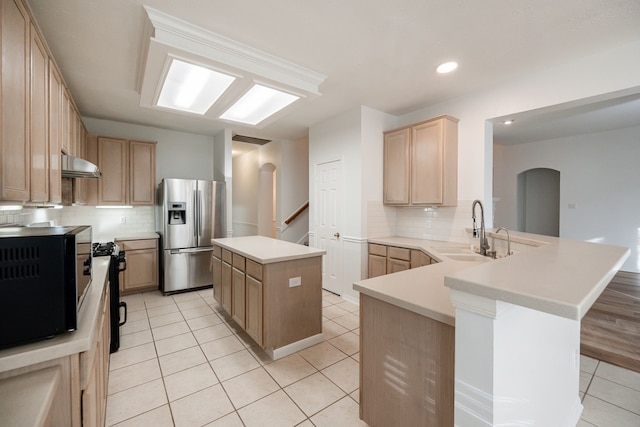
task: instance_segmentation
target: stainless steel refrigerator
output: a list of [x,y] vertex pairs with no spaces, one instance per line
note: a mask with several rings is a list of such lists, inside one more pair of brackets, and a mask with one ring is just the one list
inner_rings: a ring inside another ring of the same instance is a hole
[[195,289],[212,285],[212,275],[210,269],[212,245],[211,238],[226,237],[225,214],[225,183],[214,181],[200,180],[168,179],[164,178],[161,182],[159,189],[158,206],[160,211],[158,216],[163,250],[162,259],[163,272],[162,291],[166,293]]

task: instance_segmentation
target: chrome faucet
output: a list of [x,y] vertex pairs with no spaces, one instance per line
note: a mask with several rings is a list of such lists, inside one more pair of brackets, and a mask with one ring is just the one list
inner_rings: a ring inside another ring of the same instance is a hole
[[[473,237],[475,238],[479,237],[480,241],[480,254],[487,257],[487,250],[490,249],[487,238],[486,237],[484,215],[483,203],[479,200],[474,200],[472,206],[473,232]],[[481,217],[481,222],[480,233],[478,233],[478,228],[476,222],[476,218],[475,211],[476,205],[480,205]]]
[[496,230],[496,234],[500,233],[499,232],[504,230],[506,232],[508,241],[507,252],[506,256],[507,256],[511,255],[510,242],[510,237],[509,230],[503,227],[501,227]]

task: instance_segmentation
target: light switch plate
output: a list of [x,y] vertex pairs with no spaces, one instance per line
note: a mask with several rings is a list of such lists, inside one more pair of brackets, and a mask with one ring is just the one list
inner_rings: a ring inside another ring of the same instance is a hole
[[301,286],[301,277],[299,276],[297,277],[289,278],[289,287],[294,287]]

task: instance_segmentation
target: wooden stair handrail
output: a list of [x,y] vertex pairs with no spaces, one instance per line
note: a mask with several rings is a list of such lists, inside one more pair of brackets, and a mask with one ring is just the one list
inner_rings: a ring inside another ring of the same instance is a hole
[[287,225],[288,225],[298,217],[305,210],[309,207],[309,201],[308,201],[299,208],[290,216],[283,222]]

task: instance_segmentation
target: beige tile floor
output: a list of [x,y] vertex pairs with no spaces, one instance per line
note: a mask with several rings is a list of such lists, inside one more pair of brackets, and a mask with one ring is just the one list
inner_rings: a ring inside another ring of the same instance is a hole
[[[323,326],[324,342],[274,362],[270,361],[261,349],[225,314],[213,299],[211,289],[165,297],[158,292],[139,294],[123,297],[128,305],[129,314],[127,324],[122,327],[120,351],[111,355],[107,405],[106,426],[152,426],[156,427],[235,426],[367,426],[358,419],[359,331],[359,307],[323,290]],[[640,375],[593,359],[582,357],[580,389],[585,408],[579,427],[609,427],[640,426]]]

